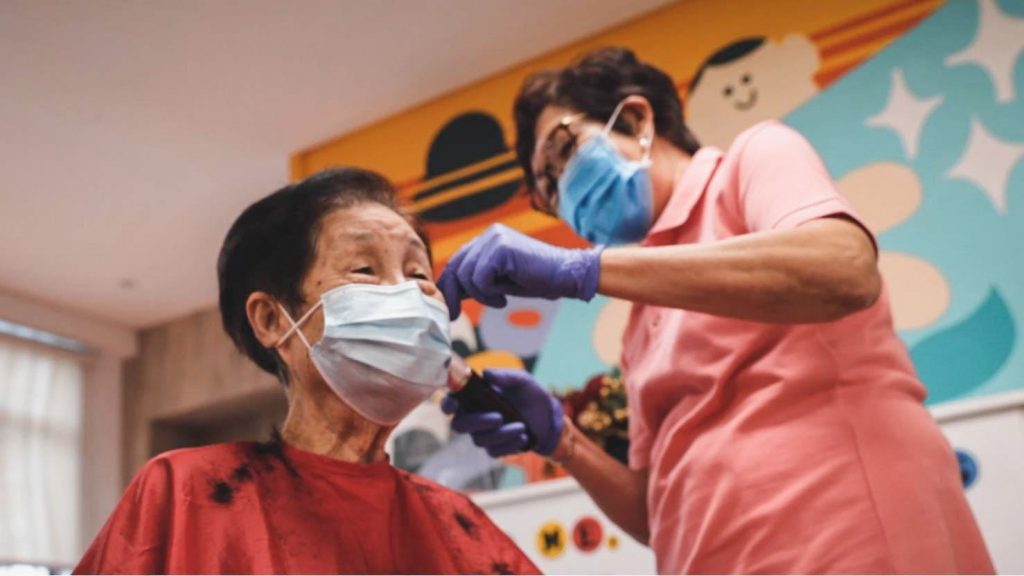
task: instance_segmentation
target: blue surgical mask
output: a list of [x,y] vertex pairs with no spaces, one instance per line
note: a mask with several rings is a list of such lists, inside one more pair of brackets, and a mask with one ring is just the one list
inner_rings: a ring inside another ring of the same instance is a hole
[[609,138],[612,128],[623,106],[623,101],[616,109],[602,132],[591,137],[578,148],[559,179],[560,196],[558,206],[559,215],[581,236],[594,244],[615,245],[638,242],[646,236],[652,226],[653,202],[652,187],[649,173],[651,142],[649,137],[640,138],[645,153],[640,161],[629,161],[620,154]]
[[[293,333],[298,334],[309,350],[311,359],[325,381],[342,400],[367,419],[382,425],[394,425],[433,393],[446,385],[452,352],[447,308],[440,302],[423,294],[418,282],[409,281],[395,285],[349,284],[324,292],[318,304],[296,321],[281,307],[293,327],[277,342],[278,347]],[[321,339],[311,346],[298,328],[321,306],[324,314],[324,331]]]

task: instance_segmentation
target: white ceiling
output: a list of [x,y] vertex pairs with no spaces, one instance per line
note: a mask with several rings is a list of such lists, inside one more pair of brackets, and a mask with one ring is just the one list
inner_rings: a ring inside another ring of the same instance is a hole
[[0,6],[0,288],[132,327],[145,327],[216,303],[215,257],[227,228],[244,206],[286,182],[290,153],[366,124],[670,2],[666,0],[405,0],[220,0],[146,1],[78,0],[67,1],[3,0]]

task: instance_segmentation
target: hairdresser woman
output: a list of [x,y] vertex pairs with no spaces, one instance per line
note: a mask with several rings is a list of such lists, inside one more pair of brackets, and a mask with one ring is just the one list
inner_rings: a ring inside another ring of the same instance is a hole
[[727,151],[700,147],[686,127],[674,84],[665,73],[640,61],[628,49],[610,48],[592,52],[565,69],[538,73],[526,80],[516,100],[517,152],[535,208],[558,216],[596,247],[576,250],[551,246],[496,224],[453,256],[439,283],[454,318],[464,297],[500,308],[508,295],[589,300],[597,293],[633,302],[621,360],[631,407],[629,467],[623,466],[586,439],[562,413],[559,406],[526,371],[489,371],[487,377],[525,416],[525,423],[503,424],[496,413],[464,413],[450,397],[445,403],[457,431],[469,433],[494,456],[524,450],[527,426],[537,440],[531,448],[562,463],[613,521],[655,552],[660,573],[982,573],[994,570],[961,487],[955,455],[922,403],[926,393],[892,324],[889,304],[877,268],[874,240],[838,193],[816,151],[796,132],[776,122],[761,123],[740,134]]

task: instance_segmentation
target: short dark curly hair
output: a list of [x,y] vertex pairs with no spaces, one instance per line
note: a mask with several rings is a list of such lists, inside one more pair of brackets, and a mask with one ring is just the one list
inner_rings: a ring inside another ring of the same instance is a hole
[[[686,153],[693,154],[700,148],[698,140],[685,125],[683,111],[675,83],[666,73],[638,59],[632,50],[622,47],[607,47],[591,51],[563,69],[540,71],[526,78],[514,102],[514,117],[517,131],[516,150],[517,158],[524,172],[527,191],[532,189],[537,185],[531,162],[536,142],[536,122],[543,110],[550,105],[564,106],[581,112],[593,120],[606,123],[616,107],[626,96],[637,95],[645,97],[650,103],[654,112],[656,133]],[[627,124],[617,122],[614,129],[628,133]]]
[[219,305],[223,327],[238,349],[265,371],[276,375],[284,385],[288,383],[288,370],[275,349],[264,347],[257,339],[246,314],[246,302],[252,293],[262,291],[278,299],[295,316],[304,302],[301,289],[303,280],[314,262],[322,221],[332,211],[365,203],[375,203],[389,208],[407,220],[423,241],[432,260],[427,236],[417,220],[400,206],[394,187],[386,178],[372,171],[349,167],[343,167],[318,173],[298,183],[283,187],[246,208],[229,229],[218,256]]

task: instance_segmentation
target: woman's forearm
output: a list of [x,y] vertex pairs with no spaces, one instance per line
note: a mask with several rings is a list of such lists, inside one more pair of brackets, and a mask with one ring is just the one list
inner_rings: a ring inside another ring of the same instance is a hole
[[831,321],[869,306],[877,300],[881,287],[874,249],[867,234],[854,223],[841,218],[827,218],[810,222],[795,229],[748,234],[713,243],[656,247],[608,248],[602,253],[599,292],[608,296],[651,305],[684,309],[711,314],[769,323],[803,323]]
[[553,456],[581,485],[605,514],[610,519],[637,541],[647,545],[649,532],[646,503],[647,487],[647,473],[634,471],[615,459],[591,441],[566,417],[563,435]]

